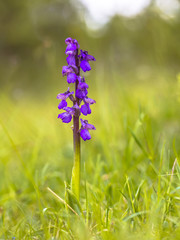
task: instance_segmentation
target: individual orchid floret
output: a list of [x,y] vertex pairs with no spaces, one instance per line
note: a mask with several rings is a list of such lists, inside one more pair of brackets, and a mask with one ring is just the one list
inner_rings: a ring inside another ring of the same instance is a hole
[[75,55],[76,53],[76,51],[79,47],[79,45],[76,39],[73,39],[69,37],[69,38],[66,39],[65,42],[67,45],[66,52],[65,50],[66,55]]
[[76,74],[75,73],[71,73],[67,75],[67,81],[70,85],[70,83],[75,83],[77,78]]
[[80,89],[84,89],[87,88],[85,89],[89,88],[88,84],[84,82],[79,82],[78,87]]
[[66,38],[65,42],[67,45],[74,44],[76,45],[77,49],[80,47],[78,41],[75,39],[73,39],[69,37],[67,38]]
[[75,65],[72,65],[68,66],[63,66],[62,70],[62,74],[63,76],[67,76],[67,81],[70,85],[70,83],[75,83],[77,79],[77,75],[76,74],[78,70],[76,66]]
[[75,54],[75,52],[77,48],[75,44],[69,44],[66,49],[65,53],[67,54],[65,55],[74,54]]
[[78,76],[78,81],[79,81],[77,90],[76,91],[76,97],[81,98],[79,99],[84,99],[87,95],[88,93],[87,88],[89,88],[88,84],[84,82],[86,81],[85,80],[84,77],[82,77]]
[[81,128],[89,130],[96,130],[96,127],[95,129],[94,125],[88,123],[88,120],[86,120],[80,119],[81,123]]
[[84,141],[92,139],[91,138],[91,134],[90,136],[89,130],[96,130],[96,127],[95,129],[94,125],[88,123],[88,120],[79,119],[81,120],[81,124],[80,135],[81,137]]
[[81,113],[84,115],[91,114],[91,112],[90,105],[96,103],[96,101],[90,98],[87,97],[83,99],[84,103],[81,107]]
[[85,79],[83,75],[83,77],[79,76],[78,75],[78,79],[77,77],[79,83],[78,84],[78,88],[81,89],[85,88],[89,88],[88,84],[85,82]]
[[67,123],[71,122],[72,118],[71,114],[67,113],[69,112],[66,112],[59,114],[58,117],[59,118],[63,121],[61,122]]
[[57,97],[59,99],[66,100],[69,96],[74,94],[73,90],[71,93],[69,90],[69,86],[68,89],[66,92],[58,94]]
[[67,107],[67,103],[66,100],[63,100],[59,103],[58,108],[59,109],[64,109],[62,108]]
[[83,89],[78,89],[76,90],[76,94],[75,94],[77,98],[82,99],[83,99],[87,96],[88,92],[86,88],[81,88]]
[[62,99],[63,100],[59,103],[58,108],[61,109],[62,109],[67,106],[66,98],[67,100],[68,96],[71,100],[71,98],[74,93],[73,91],[71,92],[69,91],[69,87],[68,89],[65,93],[61,93],[57,95],[57,96],[58,99]]
[[92,114],[91,113],[90,105],[87,103],[86,103],[82,105],[81,108],[81,113],[84,115]]
[[84,72],[92,70],[91,69],[91,65],[90,67],[89,61],[96,61],[96,60],[92,55],[88,55],[88,51],[79,50],[81,51],[80,56],[80,66],[81,68]]
[[74,109],[70,107],[65,107],[62,109],[66,111],[66,112],[59,114],[58,117],[59,118],[63,121],[61,122],[67,123],[71,122],[72,118],[72,115],[76,114],[75,113],[75,109]]
[[62,75],[65,76],[69,74],[70,73],[76,73],[77,75],[78,69],[76,65],[69,65],[67,66],[63,66],[62,69]]

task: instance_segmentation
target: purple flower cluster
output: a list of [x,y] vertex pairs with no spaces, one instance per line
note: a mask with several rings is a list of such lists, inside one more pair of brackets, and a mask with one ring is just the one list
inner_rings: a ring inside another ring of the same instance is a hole
[[[80,76],[80,67],[84,72],[92,70],[90,65],[88,61],[95,61],[94,57],[88,54],[88,52],[80,50],[80,54],[78,55],[79,45],[76,39],[68,38],[64,41],[67,45],[65,53],[68,55],[66,59],[68,66],[63,66],[62,71],[62,76],[67,76],[67,80],[68,84],[75,83],[75,97],[74,92],[70,92],[69,87],[66,92],[58,94],[56,98],[61,99],[61,101],[58,106],[59,109],[66,110],[57,116],[63,121],[61,122],[67,123],[71,122],[72,116],[80,118],[78,117],[82,114],[86,116],[86,115],[91,114],[91,110],[90,105],[94,104],[95,100],[87,97],[89,87],[85,80],[84,76]],[[87,120],[80,119],[81,121],[81,127],[79,131],[81,138],[85,141],[91,139],[91,134],[90,136],[89,130],[95,130],[95,127],[91,124],[89,124]],[[67,101],[68,97],[73,102],[73,106],[68,108],[66,99]]]

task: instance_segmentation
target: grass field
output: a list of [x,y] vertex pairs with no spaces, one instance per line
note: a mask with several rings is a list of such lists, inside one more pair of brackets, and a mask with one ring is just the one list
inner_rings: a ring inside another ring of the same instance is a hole
[[[111,240],[128,239],[157,240],[180,239],[180,160],[178,156],[180,149],[180,88],[176,79],[170,76],[165,78],[160,76],[154,76],[148,81],[144,81],[137,78],[122,82],[120,76],[115,76],[108,82],[103,80],[105,76],[99,75],[90,83],[89,97],[95,99],[97,103],[92,106],[92,115],[88,118],[89,122],[95,125],[97,130],[92,132],[92,139],[82,143],[82,173],[80,206],[74,201],[68,191],[73,161],[73,153],[71,124],[63,124],[57,118],[58,113],[56,93],[63,92],[63,88],[39,99],[31,97],[19,99],[14,99],[6,93],[1,93],[0,98],[0,231],[0,239],[44,239],[52,240],[81,239]],[[72,208],[78,215],[74,214],[66,205],[49,191],[48,187],[67,202],[71,201]]]

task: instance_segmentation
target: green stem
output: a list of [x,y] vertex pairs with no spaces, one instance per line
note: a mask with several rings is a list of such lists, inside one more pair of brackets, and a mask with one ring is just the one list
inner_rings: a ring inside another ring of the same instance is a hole
[[74,125],[73,133],[74,151],[74,164],[72,172],[72,176],[71,185],[72,191],[78,200],[79,200],[80,194],[80,180],[81,164],[80,147],[80,142],[79,125],[79,117],[75,117],[74,115],[73,119]]
[[[81,163],[81,159],[80,146],[80,142],[79,123],[79,113],[77,116],[76,113],[73,117],[73,137],[74,155],[74,163],[72,173],[71,185],[71,189],[73,193],[79,201],[80,195],[80,181]],[[78,52],[77,50],[76,57],[76,66],[78,66],[78,74],[76,75],[80,75],[80,70],[78,58]],[[76,97],[74,104],[76,104],[77,103],[79,107],[79,99]],[[75,92],[76,92],[78,85],[78,80],[76,80],[75,87]]]

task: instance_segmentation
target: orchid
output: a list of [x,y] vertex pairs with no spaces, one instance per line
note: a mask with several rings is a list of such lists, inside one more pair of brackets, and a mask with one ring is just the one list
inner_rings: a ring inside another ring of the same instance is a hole
[[[65,93],[59,93],[57,96],[58,99],[62,99],[58,106],[59,110],[64,110],[65,112],[59,114],[58,118],[62,120],[63,123],[70,123],[73,117],[73,125],[72,130],[73,128],[74,156],[74,169],[73,167],[71,186],[72,184],[72,191],[79,200],[80,170],[80,136],[84,141],[92,139],[90,134],[88,130],[95,130],[94,125],[88,123],[88,121],[81,119],[79,122],[80,115],[82,114],[86,116],[91,113],[90,105],[96,103],[96,101],[88,97],[88,89],[89,87],[85,80],[84,76],[80,76],[80,70],[81,68],[84,72],[92,70],[90,65],[88,61],[97,61],[92,55],[89,55],[87,51],[80,50],[80,55],[79,50],[80,47],[78,41],[69,37],[64,41],[67,45],[65,52],[67,56],[66,60],[68,65],[62,67],[62,75],[67,77],[67,84],[75,84],[75,95],[73,90],[71,93],[69,88]],[[68,107],[67,99],[70,99],[73,103],[73,107]],[[81,123],[81,127],[79,127],[80,121]]]

